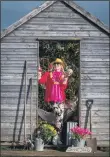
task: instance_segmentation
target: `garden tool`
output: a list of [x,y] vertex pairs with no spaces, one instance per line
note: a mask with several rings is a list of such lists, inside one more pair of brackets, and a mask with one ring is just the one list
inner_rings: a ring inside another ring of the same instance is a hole
[[24,101],[24,145],[26,145],[26,98],[27,94],[26,96],[27,92],[27,61],[25,61],[25,88]]
[[[92,138],[92,134],[91,133],[90,138],[89,137],[86,141],[87,146],[92,148],[92,152],[96,152],[97,150],[97,142],[96,138]],[[86,106],[88,107],[86,108],[90,110],[90,115],[89,113],[90,117],[89,115],[90,119],[90,130],[92,133],[92,109],[91,111],[92,107],[93,100],[88,100]]]

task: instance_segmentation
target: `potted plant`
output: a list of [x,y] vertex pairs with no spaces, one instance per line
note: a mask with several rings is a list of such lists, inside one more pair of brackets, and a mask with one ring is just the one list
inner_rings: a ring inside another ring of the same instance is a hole
[[46,122],[40,122],[40,124],[39,128],[40,134],[39,133],[40,138],[44,141],[44,144],[47,144],[51,142],[53,137],[57,135],[57,132],[55,128],[53,128],[55,127],[51,125]]
[[85,141],[88,135],[89,135],[93,134],[87,129],[82,128],[77,126],[78,127],[71,128],[70,130],[72,133],[72,145],[76,147],[76,146],[80,147],[84,147],[85,145]]

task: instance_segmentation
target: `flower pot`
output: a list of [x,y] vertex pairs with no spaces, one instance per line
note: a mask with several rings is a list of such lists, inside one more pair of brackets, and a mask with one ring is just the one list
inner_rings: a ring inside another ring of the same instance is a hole
[[72,145],[73,147],[77,147],[79,142],[78,139],[72,139]]
[[80,139],[80,141],[79,141],[77,146],[80,147],[84,147],[85,145],[85,140],[84,139]]
[[40,138],[36,138],[35,141],[35,150],[38,151],[43,151],[44,149],[44,143],[42,139]]

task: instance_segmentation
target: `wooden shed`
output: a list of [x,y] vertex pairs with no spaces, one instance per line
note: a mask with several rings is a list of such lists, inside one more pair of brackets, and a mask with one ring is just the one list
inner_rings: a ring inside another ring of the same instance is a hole
[[25,74],[25,60],[27,60],[27,103],[27,111],[26,130],[27,134],[30,134],[30,78],[33,78],[33,101],[32,120],[33,122],[32,127],[33,131],[36,127],[37,93],[37,78],[36,73],[38,60],[39,46],[39,40],[80,40],[80,102],[79,100],[80,111],[79,122],[83,128],[86,115],[86,105],[85,107],[86,100],[91,99],[94,101],[92,110],[93,126],[93,130],[94,136],[96,136],[98,140],[98,145],[109,145],[109,30],[101,21],[79,6],[72,1],[62,0],[64,1],[48,1],[43,4],[7,28],[1,35],[1,141],[23,141],[24,137],[24,112]]

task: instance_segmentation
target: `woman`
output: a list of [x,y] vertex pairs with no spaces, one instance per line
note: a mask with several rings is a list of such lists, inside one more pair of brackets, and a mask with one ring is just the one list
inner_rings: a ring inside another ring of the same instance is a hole
[[45,91],[45,102],[47,102],[49,103],[51,108],[52,108],[52,110],[56,116],[56,124],[55,124],[58,130],[61,130],[62,122],[63,122],[64,108],[64,103],[66,98],[65,93],[66,87],[67,89],[68,79],[68,74],[67,76],[64,72],[64,64],[62,60],[58,58],[53,62],[51,64],[51,70],[46,72],[41,76],[41,71],[39,71],[39,82],[40,84],[44,84],[46,88]]

